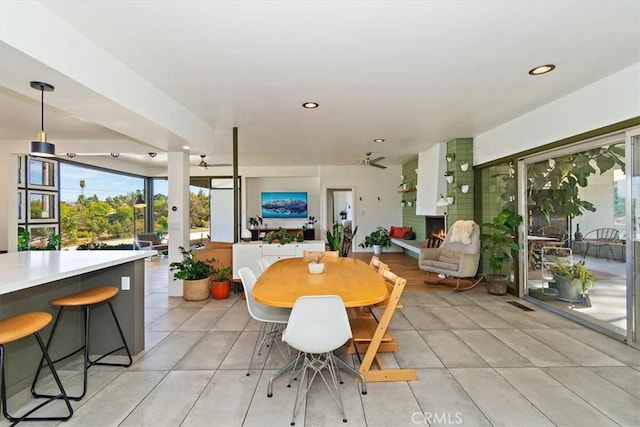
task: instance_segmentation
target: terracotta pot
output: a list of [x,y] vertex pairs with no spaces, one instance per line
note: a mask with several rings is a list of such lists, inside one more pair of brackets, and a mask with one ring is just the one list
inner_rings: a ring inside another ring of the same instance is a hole
[[498,274],[489,274],[485,276],[487,290],[489,294],[498,295],[505,295],[507,292],[507,285],[508,279],[506,275]]
[[211,281],[211,297],[216,300],[225,299],[229,298],[231,286],[230,284],[230,280],[219,282],[215,281]]

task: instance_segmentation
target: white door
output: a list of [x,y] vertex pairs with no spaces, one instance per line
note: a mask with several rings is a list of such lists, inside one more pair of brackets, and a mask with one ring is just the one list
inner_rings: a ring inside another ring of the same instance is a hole
[[234,195],[232,185],[234,179],[216,179],[212,180],[212,187],[210,191],[210,216],[211,240],[222,242],[234,242]]

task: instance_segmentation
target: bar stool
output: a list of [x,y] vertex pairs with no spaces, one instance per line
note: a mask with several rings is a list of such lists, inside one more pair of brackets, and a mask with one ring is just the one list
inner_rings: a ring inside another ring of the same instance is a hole
[[[10,317],[0,321],[0,381],[1,385],[0,390],[2,407],[4,416],[15,424],[22,421],[66,421],[72,416],[73,410],[68,397],[40,336],[39,332],[51,322],[52,318],[51,314],[44,312],[31,312]],[[51,396],[44,402],[33,408],[21,416],[14,416],[8,413],[4,363],[4,344],[10,343],[29,336],[33,334],[43,354],[43,358],[46,362],[61,393],[55,396]],[[68,409],[68,415],[56,417],[29,417],[29,415],[51,402],[58,399],[63,399]]]
[[[59,307],[51,334],[46,346],[47,352],[51,344],[64,308],[69,307],[82,307],[83,311],[83,340],[82,344],[79,348],[64,356],[53,361],[54,364],[71,357],[84,349],[83,388],[82,394],[78,396],[69,396],[69,399],[78,401],[83,398],[87,390],[87,371],[92,365],[115,366],[129,367],[132,363],[132,357],[130,351],[110,299],[116,296],[119,290],[114,286],[100,286],[52,300],[49,304]],[[94,360],[90,360],[90,348],[89,344],[90,332],[89,324],[90,318],[90,309],[97,305],[106,302],[109,307],[114,321],[121,338],[123,345],[110,351]],[[102,359],[118,351],[125,349],[128,357],[128,363],[101,362]],[[35,389],[39,376],[41,368],[44,366],[42,360],[39,366],[31,388],[32,394],[36,397],[50,397],[50,396],[37,393]]]

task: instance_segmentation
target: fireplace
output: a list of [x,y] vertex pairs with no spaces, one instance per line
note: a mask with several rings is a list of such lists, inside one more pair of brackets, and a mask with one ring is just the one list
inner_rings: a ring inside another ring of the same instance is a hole
[[440,216],[425,216],[426,226],[425,228],[426,234],[425,238],[428,240],[434,237],[438,237],[444,239],[446,232],[445,223],[445,219],[444,214]]

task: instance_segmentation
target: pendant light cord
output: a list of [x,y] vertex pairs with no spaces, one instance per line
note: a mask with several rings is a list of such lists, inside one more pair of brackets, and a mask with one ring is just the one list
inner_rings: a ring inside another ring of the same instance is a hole
[[45,87],[41,86],[41,131],[44,132],[44,88]]

